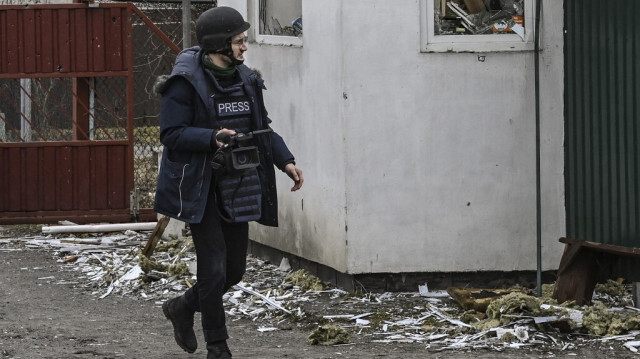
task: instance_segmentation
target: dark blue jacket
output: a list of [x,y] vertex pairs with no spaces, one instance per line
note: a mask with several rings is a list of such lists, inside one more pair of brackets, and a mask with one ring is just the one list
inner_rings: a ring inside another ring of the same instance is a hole
[[[189,223],[199,223],[202,219],[212,182],[213,170],[209,164],[213,151],[212,139],[215,129],[215,110],[212,96],[213,92],[201,61],[202,54],[198,46],[183,50],[178,56],[171,74],[159,91],[162,95],[162,103],[160,117],[160,139],[164,146],[156,193],[154,210],[159,213]],[[282,138],[275,132],[255,136],[260,153],[261,164],[258,168],[262,187],[262,218],[257,222],[270,226],[278,226],[277,209],[277,198],[274,165],[283,171],[286,164],[293,162],[294,158]],[[264,88],[264,81],[245,65],[239,65],[238,70],[241,77],[246,95],[252,99],[252,130],[267,129],[271,121],[267,116],[262,94]]]

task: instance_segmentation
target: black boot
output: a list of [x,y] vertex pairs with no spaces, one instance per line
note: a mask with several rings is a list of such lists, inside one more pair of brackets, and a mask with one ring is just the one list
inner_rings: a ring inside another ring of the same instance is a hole
[[207,347],[208,352],[207,359],[225,359],[232,358],[231,353],[227,345],[226,341],[222,341],[209,343],[208,342]]
[[189,308],[183,296],[179,296],[163,303],[162,307],[165,317],[171,321],[174,329],[174,337],[178,345],[184,350],[189,353],[193,353],[197,348],[197,340],[193,329],[194,321],[194,313],[195,311]]

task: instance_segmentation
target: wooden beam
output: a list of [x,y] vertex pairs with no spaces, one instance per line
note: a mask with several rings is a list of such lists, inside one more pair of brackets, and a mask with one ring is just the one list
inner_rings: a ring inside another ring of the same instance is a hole
[[163,215],[158,221],[153,231],[142,252],[143,256],[149,257],[152,255],[154,250],[169,222],[170,218]]
[[599,252],[632,257],[640,257],[640,248],[628,247],[617,245],[607,244],[587,241],[569,238],[562,237],[559,241],[566,244],[579,244],[584,247],[592,249]]
[[90,140],[89,132],[91,127],[89,125],[90,109],[89,99],[90,95],[89,78],[73,78],[72,91],[72,122],[73,124],[72,129],[73,139],[74,141],[83,140]]
[[552,297],[560,303],[568,301],[574,301],[578,305],[590,304],[597,281],[599,266],[596,257],[597,253],[591,249],[585,247],[578,244],[567,244],[561,262],[562,272],[559,272],[558,276]]

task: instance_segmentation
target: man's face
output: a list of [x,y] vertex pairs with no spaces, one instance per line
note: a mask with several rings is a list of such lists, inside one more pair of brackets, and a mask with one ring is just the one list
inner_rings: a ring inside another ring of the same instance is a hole
[[238,63],[243,63],[244,59],[243,53],[248,50],[247,42],[248,40],[246,33],[243,33],[233,36],[231,40],[231,45],[233,56]]

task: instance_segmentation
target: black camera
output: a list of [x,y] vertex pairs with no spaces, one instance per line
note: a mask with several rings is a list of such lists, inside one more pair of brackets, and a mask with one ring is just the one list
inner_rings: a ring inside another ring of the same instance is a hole
[[216,137],[217,140],[224,143],[215,153],[211,162],[211,166],[216,170],[223,170],[228,172],[241,171],[245,169],[256,167],[260,164],[260,160],[258,147],[250,144],[255,135],[267,133],[272,131],[272,129],[266,129],[245,133],[241,133],[231,136],[224,134],[218,134]]

